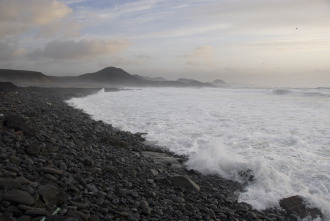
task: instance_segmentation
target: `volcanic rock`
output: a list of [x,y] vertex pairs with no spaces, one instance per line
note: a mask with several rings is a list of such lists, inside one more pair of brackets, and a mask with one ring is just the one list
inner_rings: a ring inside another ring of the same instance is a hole
[[65,193],[58,187],[54,184],[47,184],[49,185],[42,186],[39,191],[39,193],[47,206],[55,206],[65,202]]
[[7,190],[13,189],[17,189],[21,187],[21,184],[12,178],[0,178],[0,190],[1,188]]
[[303,197],[296,195],[298,196],[293,196],[280,200],[280,206],[288,212],[288,213],[298,217],[302,219],[306,218],[306,217],[310,216],[314,219],[318,217],[323,217],[323,215],[319,209],[315,208],[308,208],[305,203]]
[[15,189],[13,189],[7,192],[3,195],[3,199],[9,201],[17,203],[19,203],[27,205],[33,205],[34,203],[34,198],[27,192],[21,190]]
[[34,135],[34,132],[32,128],[26,123],[25,119],[19,116],[14,115],[10,115],[4,118],[3,125],[11,129],[13,129],[16,131],[22,131],[26,134],[31,136]]
[[197,192],[201,191],[200,190],[200,187],[186,175],[177,175],[173,177],[172,176],[172,181],[173,185],[180,187],[183,187],[187,189],[193,190]]
[[49,174],[57,175],[61,175],[64,173],[62,172],[64,171],[60,170],[54,168],[46,167],[41,167],[43,168],[38,168],[37,171],[40,172],[46,173]]
[[28,152],[30,154],[34,155],[39,154],[40,150],[40,146],[37,144],[33,144],[31,145],[26,148],[26,152]]

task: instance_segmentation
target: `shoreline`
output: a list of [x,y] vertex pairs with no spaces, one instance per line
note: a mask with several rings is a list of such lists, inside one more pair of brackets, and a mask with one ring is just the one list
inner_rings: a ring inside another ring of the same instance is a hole
[[[1,92],[0,119],[2,123],[9,116],[16,117],[21,127],[16,129],[0,125],[1,142],[0,187],[1,203],[0,216],[5,220],[41,220],[44,216],[48,220],[81,220],[266,220],[297,220],[284,210],[272,209],[261,211],[254,210],[249,204],[237,202],[237,193],[243,190],[243,186],[238,183],[215,176],[206,176],[193,171],[187,171],[183,164],[185,160],[165,150],[145,144],[141,135],[119,130],[100,121],[95,121],[81,111],[67,105],[64,101],[72,97],[83,96],[99,91],[99,89],[32,88],[16,88]],[[22,195],[19,200],[9,194]]]

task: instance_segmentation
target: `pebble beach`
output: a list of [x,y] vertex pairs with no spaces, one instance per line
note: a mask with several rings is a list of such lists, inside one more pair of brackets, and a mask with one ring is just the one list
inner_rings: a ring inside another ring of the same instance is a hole
[[207,176],[185,168],[186,157],[172,154],[165,149],[148,144],[143,137],[143,131],[135,134],[119,130],[100,121],[95,121],[82,111],[69,106],[64,102],[72,97],[83,96],[99,91],[99,89],[36,88],[36,87],[20,88],[8,83],[1,85],[0,96],[0,220],[63,220],[68,221],[81,220],[85,221],[110,220],[272,220],[297,220],[296,216],[283,209],[276,208],[259,211],[252,208],[249,204],[238,202],[238,193],[245,190],[241,184],[215,176]]

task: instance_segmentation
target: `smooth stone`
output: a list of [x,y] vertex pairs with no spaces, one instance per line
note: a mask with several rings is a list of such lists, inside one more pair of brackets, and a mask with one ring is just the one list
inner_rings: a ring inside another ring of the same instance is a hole
[[32,144],[26,148],[26,152],[27,152],[32,155],[36,155],[40,153],[41,148],[40,148],[39,144]]
[[215,219],[213,218],[216,218],[216,216],[213,210],[211,209],[208,210],[208,214],[211,218]]
[[70,204],[77,207],[77,208],[82,209],[87,209],[89,205],[86,203],[77,202],[73,201],[70,201]]
[[51,143],[47,143],[46,146],[47,150],[50,152],[58,152],[59,150],[59,146],[57,145],[55,145]]
[[103,198],[100,198],[96,199],[95,203],[100,206],[103,205],[104,201],[104,199]]
[[41,197],[47,206],[55,206],[65,202],[65,194],[63,190],[58,187],[54,184],[47,184],[49,185],[41,186],[39,193]]
[[18,203],[28,205],[33,205],[34,203],[34,198],[27,192],[21,190],[15,189],[11,189],[13,190],[10,190],[3,195],[3,199],[9,201]]
[[42,168],[38,168],[37,171],[40,172],[51,174],[56,175],[61,175],[64,173],[62,172],[64,171],[53,168],[49,167],[40,167]]
[[150,151],[145,151],[141,152],[141,153],[143,157],[150,158],[157,164],[161,164],[170,165],[175,168],[180,168],[182,167],[177,158],[171,156],[165,153],[154,152]]
[[131,182],[126,182],[125,185],[126,188],[131,188],[133,186]]
[[24,215],[20,216],[20,217],[15,220],[17,221],[30,221],[31,219],[31,217],[26,215]]
[[158,175],[158,171],[154,169],[150,169],[150,173],[151,172],[153,176],[157,176]]
[[155,182],[154,181],[153,179],[147,179],[147,183],[151,184]]
[[24,213],[27,215],[32,215],[47,216],[48,214],[48,213],[46,209],[43,209],[39,208],[41,209],[37,208],[39,209],[28,210]]
[[33,207],[21,204],[20,204],[16,207],[19,209],[25,211],[29,210],[33,210],[35,208]]
[[144,207],[142,210],[143,213],[147,215],[151,214],[151,209],[148,207]]
[[104,171],[111,174],[118,174],[117,170],[115,170],[117,169],[111,166],[107,166],[103,168],[103,172]]
[[92,214],[94,215],[90,215],[89,220],[90,221],[100,221],[99,216]]
[[11,163],[16,164],[20,164],[21,163],[21,159],[19,158],[15,155],[11,155],[7,158],[9,159]]
[[5,126],[16,131],[23,131],[25,135],[26,134],[30,136],[33,136],[35,133],[33,129],[26,123],[25,119],[19,116],[13,115],[9,115],[11,116],[8,116],[4,119],[3,124]]
[[177,175],[172,177],[172,182],[174,186],[183,187],[187,189],[193,190],[197,192],[201,191],[200,190],[200,187],[186,175]]
[[21,184],[14,179],[12,178],[0,178],[0,187],[5,190],[15,189],[19,189],[21,186]]

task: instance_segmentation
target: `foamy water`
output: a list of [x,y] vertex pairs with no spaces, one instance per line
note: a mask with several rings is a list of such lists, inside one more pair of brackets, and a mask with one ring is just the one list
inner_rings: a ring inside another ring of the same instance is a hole
[[242,183],[247,182],[240,175],[241,171],[251,170],[256,179],[247,185],[246,191],[240,194],[240,200],[249,203],[255,208],[260,210],[270,207],[278,207],[280,199],[294,195],[303,195],[311,205],[320,208],[326,216],[326,220],[330,220],[330,93],[330,89],[220,89],[206,88],[202,89],[154,88],[146,88],[139,90],[125,90],[117,92],[101,92],[82,98],[74,98],[67,102],[77,108],[82,109],[96,120],[102,120],[120,129],[133,132],[148,132],[146,138],[178,154],[184,154],[189,156],[187,167],[194,169],[206,174],[218,174],[226,178],[238,181]]

